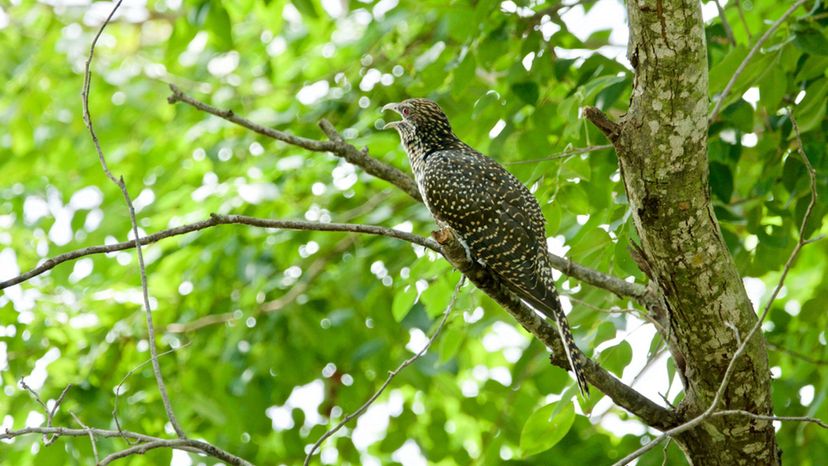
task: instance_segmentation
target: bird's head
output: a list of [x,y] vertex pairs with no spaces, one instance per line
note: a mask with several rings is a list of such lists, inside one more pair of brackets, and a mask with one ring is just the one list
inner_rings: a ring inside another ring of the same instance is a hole
[[440,149],[442,145],[456,141],[457,139],[452,130],[447,117],[439,105],[430,100],[421,98],[411,98],[398,103],[389,103],[383,107],[382,111],[392,110],[402,116],[401,120],[388,122],[383,129],[393,128],[397,130],[406,146],[415,145],[428,149]]

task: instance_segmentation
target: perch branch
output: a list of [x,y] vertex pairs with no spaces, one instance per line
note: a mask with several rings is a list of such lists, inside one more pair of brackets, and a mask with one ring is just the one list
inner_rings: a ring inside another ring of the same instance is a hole
[[264,136],[315,152],[328,152],[340,157],[353,164],[361,167],[368,173],[376,177],[387,181],[398,187],[416,200],[420,201],[421,197],[418,189],[413,179],[400,170],[394,167],[369,156],[367,150],[358,150],[353,145],[347,144],[327,120],[322,120],[319,124],[321,129],[329,137],[330,141],[322,141],[297,136],[281,131],[263,126],[237,115],[231,110],[223,110],[195,99],[186,94],[177,86],[170,84],[171,94],[168,98],[168,103],[172,104],[182,102],[204,112],[214,115],[248,129]]
[[[296,136],[280,131],[265,127],[237,115],[232,110],[222,110],[193,98],[174,85],[170,85],[173,94],[168,97],[168,103],[182,102],[204,112],[209,113],[268,137],[316,152],[330,152],[362,168],[368,173],[390,182],[416,200],[421,202],[421,197],[413,179],[398,169],[368,155],[367,149],[359,150],[345,141],[327,120],[319,121],[320,128],[329,137],[330,141],[320,141]],[[608,290],[620,296],[628,296],[636,299],[648,309],[658,302],[641,284],[632,284],[618,278],[573,263],[567,259],[550,254],[553,266],[560,271],[591,285]],[[605,115],[595,108],[589,107],[585,111],[588,117],[593,117],[614,136],[608,136],[612,140],[620,134],[620,126],[610,121]]]

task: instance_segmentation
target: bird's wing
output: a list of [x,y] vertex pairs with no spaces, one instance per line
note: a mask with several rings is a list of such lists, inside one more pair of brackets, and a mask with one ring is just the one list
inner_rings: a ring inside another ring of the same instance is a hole
[[[423,190],[433,215],[456,231],[466,242],[478,258],[496,270],[522,270],[529,272],[535,262],[534,256],[539,249],[547,250],[532,227],[532,218],[526,216],[531,203],[537,204],[533,198],[526,200],[521,190],[531,196],[523,185],[502,167],[481,155],[459,150],[446,150],[430,154],[425,167]],[[510,262],[503,262],[508,257]]]
[[585,358],[575,343],[554,287],[548,261],[543,218],[536,200],[522,183],[495,162],[479,154],[460,150],[446,150],[430,154],[425,169],[423,190],[432,214],[457,232],[466,243],[474,256],[494,272],[513,293],[547,316],[555,320],[569,362],[576,376],[581,393],[588,397],[589,391],[582,371]]

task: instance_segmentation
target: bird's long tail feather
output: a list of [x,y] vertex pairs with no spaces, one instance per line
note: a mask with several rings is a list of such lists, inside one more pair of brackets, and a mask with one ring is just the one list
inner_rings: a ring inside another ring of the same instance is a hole
[[537,310],[555,320],[557,329],[563,343],[564,350],[568,361],[577,381],[580,392],[583,398],[589,398],[589,388],[584,373],[584,365],[587,361],[586,357],[576,345],[565,314],[562,308],[557,294],[554,289],[544,288],[540,290],[527,290],[506,281],[507,286],[521,298]]

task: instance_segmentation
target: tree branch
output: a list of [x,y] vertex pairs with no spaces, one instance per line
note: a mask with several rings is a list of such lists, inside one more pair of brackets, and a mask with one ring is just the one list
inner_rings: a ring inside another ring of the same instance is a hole
[[[432,250],[439,252],[438,245],[432,240],[409,233],[379,226],[368,225],[312,222],[295,220],[271,220],[235,215],[226,215],[212,214],[209,219],[168,229],[140,238],[140,245],[150,244],[169,237],[177,236],[225,224],[243,224],[260,227],[291,230],[316,231],[331,231],[350,232],[392,237],[414,243]],[[135,239],[124,242],[106,245],[93,246],[72,251],[50,258],[31,270],[18,276],[0,283],[0,290],[21,283],[52,269],[62,263],[90,255],[114,252],[133,248],[137,245]]]
[[[168,229],[140,238],[140,243],[144,245],[154,243],[163,239],[205,229],[224,224],[242,224],[267,228],[309,231],[328,231],[351,232],[390,237],[410,242],[440,253],[439,245],[431,239],[401,231],[379,226],[354,224],[309,222],[296,220],[274,220],[235,215],[212,214],[209,219]],[[653,302],[653,298],[645,286],[628,282],[586,267],[562,257],[550,254],[550,258],[554,267],[567,275],[592,285],[612,292],[619,296],[631,297],[646,305]],[[48,259],[29,271],[0,283],[0,290],[19,284],[48,271],[62,263],[90,255],[114,252],[134,248],[136,244],[135,240],[113,244],[92,246],[68,252]]]
[[[363,168],[366,172],[391,183],[408,194],[417,201],[423,202],[413,179],[398,169],[368,155],[367,149],[359,150],[345,141],[327,120],[321,120],[319,124],[321,129],[329,137],[331,141],[320,141],[296,136],[260,125],[237,115],[232,110],[222,110],[198,100],[186,94],[176,86],[171,84],[170,88],[173,94],[168,97],[168,103],[182,102],[204,112],[214,115],[268,137],[315,152],[329,152]],[[627,296],[639,300],[645,307],[649,308],[657,302],[652,293],[648,294],[644,286],[637,284],[630,284],[618,278],[572,263],[566,259],[550,254],[553,266],[564,273],[594,286],[606,289],[620,296]],[[618,130],[619,126],[611,121],[597,109],[588,109],[584,111],[590,115],[597,112],[595,118],[606,120],[605,125],[614,135]],[[598,150],[603,146],[597,146],[591,150]]]
[[583,115],[597,127],[608,139],[611,143],[615,144],[619,139],[621,132],[621,126],[609,119],[609,117],[596,107],[587,106],[583,110]]
[[504,163],[504,165],[517,165],[550,161],[587,153],[613,148],[612,144],[605,144],[603,145],[596,145],[568,150],[546,157],[533,159],[522,160]]
[[214,115],[265,136],[299,147],[316,152],[328,152],[364,169],[368,173],[376,177],[387,181],[396,186],[416,200],[421,201],[420,193],[413,179],[397,168],[376,159],[368,155],[367,149],[359,150],[352,145],[346,143],[327,120],[323,120],[319,123],[320,127],[331,140],[321,141],[297,136],[278,130],[262,126],[247,119],[236,115],[232,110],[222,110],[193,98],[186,94],[177,86],[170,84],[171,94],[168,98],[168,103],[172,104],[182,102],[204,112]]
[[719,96],[709,119],[709,124],[715,122],[724,102],[731,91],[737,80],[744,71],[749,63],[763,45],[773,34],[785,20],[807,1],[805,0],[798,0],[778,19],[772,25],[757,41],[735,71],[722,92]]
[[463,285],[465,280],[465,276],[461,276],[443,313],[442,318],[438,326],[422,349],[409,358],[404,361],[394,370],[389,372],[387,379],[380,387],[365,403],[352,413],[348,415],[340,422],[335,426],[326,432],[313,444],[308,452],[304,461],[304,466],[308,466],[312,457],[320,447],[324,441],[332,436],[350,421],[360,416],[374,403],[400,372],[420,358],[430,347],[439,335],[445,324],[449,315],[455,304],[460,290]]
[[713,413],[713,416],[719,416],[738,415],[760,420],[787,422],[802,422],[815,424],[825,429],[828,429],[828,423],[825,422],[817,418],[801,416],[773,416],[761,415],[742,410],[722,410]]
[[[116,179],[109,169],[94,128],[89,108],[89,95],[91,83],[91,66],[97,41],[123,1],[119,0],[115,5],[93,39],[85,65],[82,98],[83,120],[89,132],[98,155],[101,166],[106,175],[121,191],[128,209],[133,235],[135,239],[139,237],[136,215],[134,207],[123,177]],[[148,331],[149,344],[153,370],[164,408],[171,425],[180,439],[187,437],[177,420],[173,411],[157,358],[157,347],[150,303],[144,260],[140,243],[137,243],[137,253],[145,314]]]
[[122,451],[114,453],[104,458],[100,464],[107,464],[113,460],[133,454],[141,454],[150,449],[164,447],[193,452],[203,453],[235,466],[252,466],[252,463],[245,460],[213,445],[199,440],[187,439],[164,439],[128,431],[120,431],[95,428],[74,429],[63,427],[28,427],[23,429],[13,430],[6,429],[0,436],[0,440],[11,439],[21,436],[34,434],[51,435],[59,437],[78,437],[89,436],[105,438],[111,438],[124,436],[142,443]]
[[[558,332],[545,320],[513,294],[488,270],[479,264],[469,260],[461,243],[449,235],[442,245],[443,255],[477,287],[498,302],[518,323],[552,350],[551,363],[568,371],[569,365]],[[677,424],[678,419],[675,413],[653,402],[632,388],[624,384],[599,365],[587,357],[583,372],[588,382],[611,398],[616,404],[641,418],[646,424],[661,430],[665,430]]]

